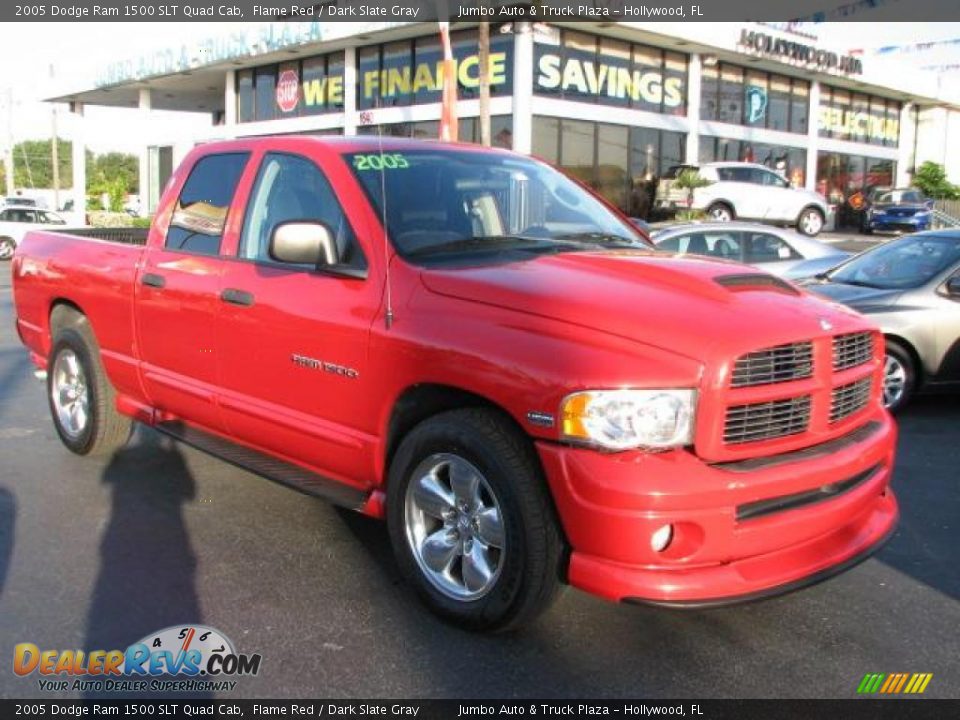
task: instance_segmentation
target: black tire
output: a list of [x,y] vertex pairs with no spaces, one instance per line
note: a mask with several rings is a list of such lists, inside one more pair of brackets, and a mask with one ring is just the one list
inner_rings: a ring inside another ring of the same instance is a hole
[[[509,420],[490,409],[470,408],[441,413],[420,423],[403,440],[391,464],[388,481],[387,516],[389,535],[401,572],[433,612],[458,626],[477,631],[505,631],[530,622],[547,608],[556,596],[561,585],[561,566],[565,548],[559,525],[535,452],[526,438],[509,424]],[[415,469],[439,453],[453,454],[466,460],[478,469],[499,503],[505,541],[499,572],[489,591],[478,599],[469,600],[454,598],[440,591],[421,569],[407,534],[406,496]]]
[[902,391],[895,397],[887,398],[887,386],[889,382],[890,365],[889,360],[885,361],[884,376],[884,404],[890,412],[897,412],[907,405],[915,392],[917,381],[917,369],[912,353],[900,343],[895,340],[887,339],[885,348],[886,358],[891,359],[903,369],[903,376]]
[[[716,202],[709,206],[706,212],[708,218],[716,222],[724,222],[736,220],[736,214],[733,208],[729,204],[722,202]],[[729,215],[729,220],[721,220],[714,217],[714,213],[723,210]]]
[[[71,326],[58,330],[54,338],[53,348],[48,361],[47,384],[47,396],[53,423],[62,442],[71,451],[79,455],[108,456],[125,445],[129,438],[132,424],[130,419],[116,411],[115,392],[106,376],[99,355],[99,349],[90,327],[84,318]],[[55,370],[58,356],[66,351],[71,351],[82,369],[86,380],[88,419],[80,434],[71,434],[62,423],[54,401]]]

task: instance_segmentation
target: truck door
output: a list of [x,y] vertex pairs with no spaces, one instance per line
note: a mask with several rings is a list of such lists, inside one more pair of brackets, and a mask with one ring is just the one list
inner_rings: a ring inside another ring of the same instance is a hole
[[[220,402],[229,434],[248,444],[303,463],[332,478],[362,476],[375,432],[368,407],[374,396],[366,358],[369,330],[381,300],[382,284],[368,276],[368,262],[355,233],[363,231],[355,212],[349,219],[319,158],[288,152],[266,152],[262,158],[250,193],[239,242],[232,257],[226,257],[220,284],[220,311],[218,321],[218,353],[220,368]],[[271,236],[279,225],[291,222],[322,222],[336,239],[339,263],[332,266],[293,265],[274,261],[269,252]],[[343,166],[333,172],[349,172]]]
[[155,407],[209,429],[220,429],[222,424],[215,400],[216,373],[215,318],[221,306],[218,296],[222,266],[219,253],[233,198],[250,153],[243,152],[203,155],[192,167],[172,210],[171,220],[161,243],[154,243],[146,252],[138,277],[136,295],[137,331],[142,378],[148,396]]

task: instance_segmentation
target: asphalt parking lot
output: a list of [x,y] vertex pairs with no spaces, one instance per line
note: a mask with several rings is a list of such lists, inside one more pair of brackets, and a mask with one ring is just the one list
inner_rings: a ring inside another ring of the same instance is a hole
[[476,636],[445,625],[428,614],[398,577],[383,528],[373,520],[348,515],[140,428],[128,447],[104,463],[75,457],[62,447],[49,420],[43,391],[14,331],[9,269],[0,265],[0,697],[41,697],[36,678],[19,678],[10,670],[14,644],[29,641],[43,648],[113,649],[171,625],[199,622],[221,629],[242,652],[263,654],[261,674],[241,680],[231,697],[448,697],[452,698],[851,697],[865,672],[933,672],[926,696],[960,697],[960,414],[960,397],[923,397],[903,413],[894,487],[901,501],[902,521],[894,538],[877,556],[837,578],[798,593],[750,605],[707,611],[676,612],[610,604],[570,589],[539,623],[513,636]]

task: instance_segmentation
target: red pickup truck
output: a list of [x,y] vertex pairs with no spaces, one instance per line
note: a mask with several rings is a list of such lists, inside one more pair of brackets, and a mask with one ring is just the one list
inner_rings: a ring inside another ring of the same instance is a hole
[[820,580],[865,558],[893,531],[898,512],[890,483],[897,430],[881,403],[882,337],[863,317],[766,274],[732,263],[675,256],[655,250],[627,219],[574,181],[544,163],[505,151],[394,139],[277,137],[215,143],[196,148],[171,177],[150,231],[32,232],[12,262],[18,330],[36,365],[46,370],[51,415],[64,445],[77,454],[108,454],[127,441],[131,419],[307,493],[385,520],[401,570],[434,611],[469,628],[502,629],[527,622],[546,607],[564,582],[611,600],[700,607],[768,596]]

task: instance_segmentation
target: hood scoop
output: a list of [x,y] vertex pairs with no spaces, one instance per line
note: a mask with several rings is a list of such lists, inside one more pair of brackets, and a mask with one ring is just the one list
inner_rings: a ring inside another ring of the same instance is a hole
[[765,273],[739,273],[715,276],[714,282],[735,292],[758,290],[773,290],[799,296],[801,294],[793,285],[782,279]]

